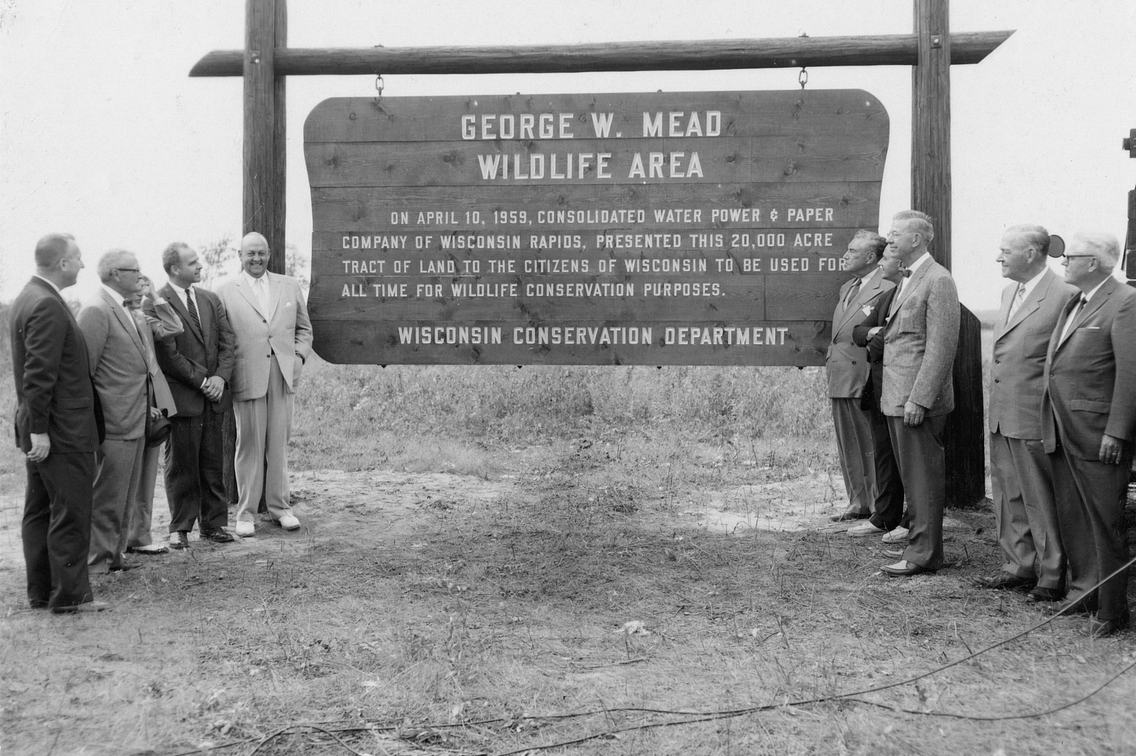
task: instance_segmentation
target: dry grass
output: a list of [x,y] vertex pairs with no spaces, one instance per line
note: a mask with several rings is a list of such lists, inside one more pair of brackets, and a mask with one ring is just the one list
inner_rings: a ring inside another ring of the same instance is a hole
[[[974,589],[970,579],[998,568],[990,514],[958,512],[946,546],[951,566],[935,576],[893,581],[882,576],[878,539],[850,539],[823,516],[842,504],[830,484],[834,459],[823,398],[811,371],[743,371],[608,369],[547,370],[321,367],[310,372],[297,415],[295,495],[305,527],[293,535],[263,525],[257,538],[223,548],[200,545],[97,583],[98,597],[115,602],[115,612],[89,617],[56,617],[23,609],[17,497],[5,492],[0,518],[0,586],[7,615],[0,627],[1,744],[5,754],[179,754],[313,754],[387,754],[519,752],[598,735],[565,750],[582,754],[1116,754],[1136,751],[1135,677],[1125,676],[1082,705],[1035,719],[980,721],[973,719],[1045,711],[1083,696],[1134,659],[1131,633],[1098,642],[1083,636],[1081,621],[1062,619],[980,657],[912,683],[860,696],[865,702],[793,703],[904,681],[1028,628],[1046,616],[1019,596]],[[777,533],[741,527],[732,535],[700,527],[698,515],[709,497],[755,513],[792,503],[817,514],[810,530]],[[683,724],[693,712],[751,710],[739,716]],[[826,489],[821,505],[801,498]],[[780,490],[778,502],[754,492]],[[21,480],[8,472],[4,491]]]

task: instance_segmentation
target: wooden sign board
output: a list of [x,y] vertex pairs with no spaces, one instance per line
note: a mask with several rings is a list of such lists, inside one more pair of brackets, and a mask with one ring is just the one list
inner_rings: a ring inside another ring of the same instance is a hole
[[840,271],[840,259],[857,228],[876,228],[890,121],[879,100],[861,90],[543,95],[328,99],[315,108],[305,123],[305,150],[313,201],[313,264],[309,306],[318,354],[338,363],[809,365],[823,364],[838,287],[849,276]]

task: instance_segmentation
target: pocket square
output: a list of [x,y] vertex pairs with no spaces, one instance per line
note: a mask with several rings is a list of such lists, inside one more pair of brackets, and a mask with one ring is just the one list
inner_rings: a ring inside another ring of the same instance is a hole
[[875,308],[873,304],[865,304],[861,309],[862,313],[866,316],[870,315]]

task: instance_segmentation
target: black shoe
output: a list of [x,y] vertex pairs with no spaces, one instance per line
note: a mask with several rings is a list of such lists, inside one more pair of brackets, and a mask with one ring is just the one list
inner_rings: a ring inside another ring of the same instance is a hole
[[118,565],[108,567],[108,571],[112,573],[119,572],[123,572],[136,569],[140,567],[140,565],[123,563]]
[[1036,585],[1036,579],[1016,576],[1008,573],[1001,573],[994,577],[979,577],[974,580],[981,587],[989,589],[1004,590],[1026,591],[1032,588]]
[[229,543],[234,541],[234,537],[222,528],[209,528],[201,531],[201,538],[216,543]]
[[1039,586],[1032,588],[1027,597],[1027,600],[1034,603],[1045,602],[1053,602],[1060,601],[1064,598],[1064,594],[1056,589]]
[[839,522],[866,519],[870,517],[871,512],[866,510],[862,511],[850,507],[841,513],[830,517],[830,521]]
[[75,605],[51,607],[51,613],[57,614],[90,613],[104,611],[110,609],[111,605],[105,602],[97,601],[93,601]]
[[178,550],[189,549],[189,544],[186,531],[171,532],[169,538],[169,547],[172,549]]

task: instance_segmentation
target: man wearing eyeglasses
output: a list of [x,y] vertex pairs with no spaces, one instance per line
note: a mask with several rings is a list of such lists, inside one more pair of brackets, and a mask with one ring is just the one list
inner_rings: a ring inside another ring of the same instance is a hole
[[1050,339],[1044,373],[1045,390],[1042,407],[1043,439],[1053,465],[1058,522],[1069,566],[1069,594],[1061,611],[1090,613],[1089,633],[1094,636],[1112,635],[1129,624],[1126,568],[1091,593],[1092,586],[1128,563],[1128,543],[1124,510],[1136,423],[1136,291],[1111,276],[1119,258],[1119,241],[1109,234],[1077,234],[1063,260],[1066,281],[1079,289],[1064,307]]
[[77,320],[84,334],[92,377],[102,405],[106,428],[106,437],[99,449],[97,469],[93,490],[88,570],[91,575],[130,569],[123,561],[129,533],[129,505],[136,497],[141,476],[145,439],[146,416],[149,406],[146,383],[149,370],[147,355],[140,330],[126,303],[140,290],[140,270],[135,254],[118,248],[105,253],[98,262],[97,270],[103,286],[81,309]]

